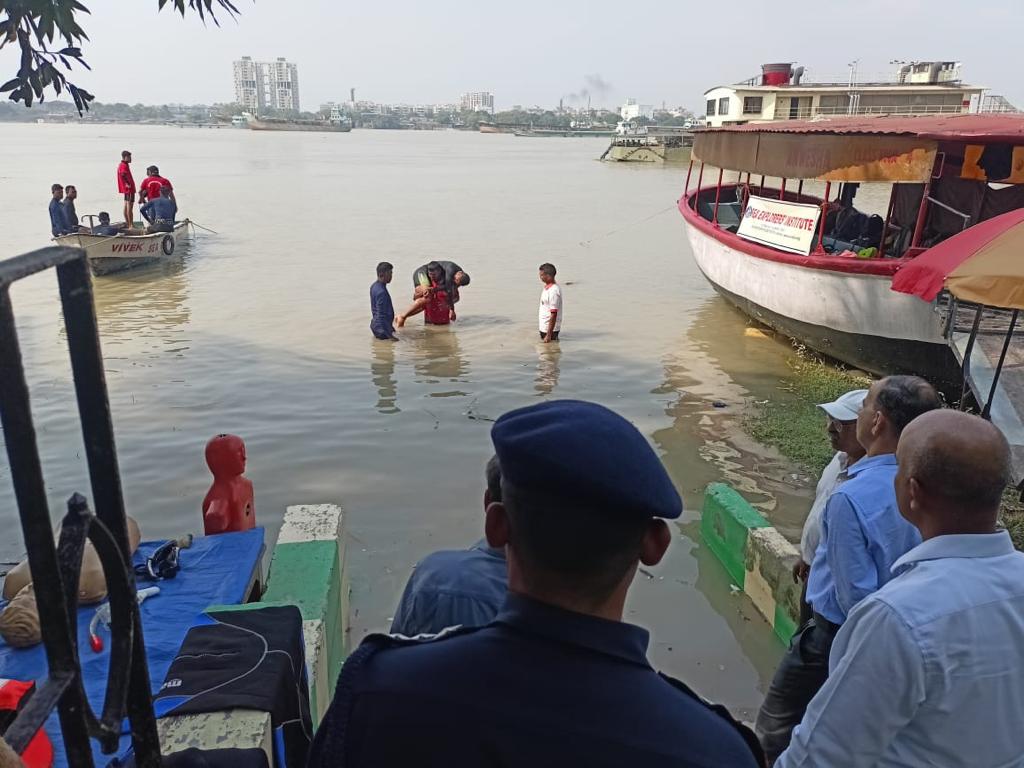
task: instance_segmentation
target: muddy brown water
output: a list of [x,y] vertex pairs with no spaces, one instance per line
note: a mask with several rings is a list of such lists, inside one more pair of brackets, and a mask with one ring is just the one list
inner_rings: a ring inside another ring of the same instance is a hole
[[[505,411],[546,398],[584,398],[604,403],[629,417],[654,442],[688,506],[666,561],[638,577],[627,606],[629,619],[652,629],[651,655],[656,665],[750,718],[782,648],[746,600],[734,594],[722,569],[700,542],[697,527],[703,487],[711,481],[731,482],[790,534],[798,530],[811,490],[773,450],[754,443],[741,429],[745,403],[776,396],[791,353],[788,343],[748,330],[748,322],[714,294],[691,260],[681,218],[673,207],[685,180],[685,168],[596,163],[605,145],[596,139],[545,139],[457,132],[274,133],[141,126],[0,124],[0,255],[6,257],[48,244],[48,191],[52,182],[78,185],[80,214],[120,210],[113,176],[121,149],[133,149],[137,177],[152,162],[175,184],[181,213],[220,234],[199,233],[165,265],[95,279],[96,302],[127,505],[149,539],[201,530],[199,506],[210,479],[203,460],[204,441],[217,432],[233,431],[246,439],[258,515],[272,545],[286,504],[336,502],[345,507],[353,593],[351,641],[386,626],[414,561],[433,549],[467,546],[481,535],[483,475],[491,421]],[[89,492],[53,274],[25,280],[13,292],[53,515],[75,489]],[[454,259],[472,274],[453,328],[428,329],[413,320],[396,345],[372,340],[368,328],[368,292],[378,260],[396,264],[392,295],[399,309],[410,297],[412,270],[432,257]],[[561,344],[542,346],[537,338],[538,264],[555,262],[566,300]],[[22,550],[5,453],[0,462],[0,561],[16,559]]]

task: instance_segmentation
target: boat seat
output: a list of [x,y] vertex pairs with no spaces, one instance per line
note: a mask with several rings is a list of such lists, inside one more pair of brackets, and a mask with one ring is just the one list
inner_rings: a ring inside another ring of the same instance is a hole
[[[721,228],[731,232],[737,231],[741,218],[741,208],[739,202],[728,202],[723,200],[719,202],[717,222]],[[703,218],[710,222],[714,219],[714,201],[701,200],[698,205],[698,211]]]

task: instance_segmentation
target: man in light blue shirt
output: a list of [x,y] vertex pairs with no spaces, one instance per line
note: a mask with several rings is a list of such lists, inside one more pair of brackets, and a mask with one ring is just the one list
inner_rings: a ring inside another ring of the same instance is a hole
[[920,530],[924,542],[897,560],[892,570],[899,575],[853,608],[833,644],[829,679],[812,701],[790,744],[776,763],[777,768],[807,768],[811,766],[987,768],[1024,765],[1024,573],[1024,554],[1015,551],[1008,532],[996,529],[1001,496],[1011,474],[1008,442],[993,425],[975,416],[946,410],[926,414],[909,426],[900,439],[895,489],[901,513]]
[[[430,554],[417,565],[406,586],[391,627],[391,633],[411,637],[421,634],[435,634],[448,627],[456,626],[477,627],[489,624],[503,605],[507,592],[507,567],[504,550],[490,547],[484,539],[467,550],[440,551]],[[486,466],[487,488],[484,495],[484,509],[493,502],[501,502],[501,476],[497,458],[493,456]]]
[[866,450],[866,456],[849,469],[849,479],[828,498],[822,518],[822,535],[812,563],[806,596],[814,616],[793,638],[789,650],[779,665],[757,717],[756,729],[770,763],[788,746],[792,730],[800,721],[811,699],[828,677],[828,656],[837,631],[855,605],[890,580],[894,561],[921,542],[919,532],[899,514],[893,482],[897,469],[895,452],[902,430],[917,416],[942,406],[935,388],[917,376],[892,376],[877,381],[870,388],[856,421],[857,439]]

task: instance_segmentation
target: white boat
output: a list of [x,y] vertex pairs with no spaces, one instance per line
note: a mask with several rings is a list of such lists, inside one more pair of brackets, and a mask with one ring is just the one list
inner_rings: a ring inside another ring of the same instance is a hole
[[93,275],[104,275],[165,260],[174,255],[182,238],[188,237],[190,221],[186,219],[176,222],[172,233],[161,232],[150,234],[121,234],[109,236],[75,233],[57,237],[53,240],[60,245],[85,248]]
[[[960,369],[943,336],[943,306],[892,290],[892,278],[902,267],[934,245],[1005,210],[1024,207],[1024,119],[1017,116],[959,115],[931,118],[858,117],[752,124],[697,131],[693,155],[699,167],[698,189],[688,189],[679,202],[695,261],[715,290],[748,315],[819,352],[875,374],[916,373],[942,385],[960,382]],[[852,203],[859,183],[891,184],[889,206],[885,218],[858,213]],[[803,193],[803,180],[826,182],[824,199]],[[720,168],[739,173],[739,182],[724,183]],[[857,225],[854,236],[839,227],[840,210],[846,221]],[[779,186],[764,183],[773,176],[782,180]],[[839,188],[843,205],[830,193]]]

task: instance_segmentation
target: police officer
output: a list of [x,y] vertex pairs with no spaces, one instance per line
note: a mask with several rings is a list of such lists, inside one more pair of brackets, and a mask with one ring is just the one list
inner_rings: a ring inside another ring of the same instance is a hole
[[656,673],[646,659],[648,632],[621,621],[626,593],[639,563],[652,566],[660,561],[673,537],[665,520],[680,516],[682,503],[660,461],[642,435],[626,420],[596,403],[553,401],[509,412],[495,422],[491,435],[502,471],[502,501],[487,506],[485,529],[488,544],[507,550],[509,595],[495,620],[483,628],[447,630],[428,639],[370,635],[344,665],[332,703],[316,735],[308,764],[312,768],[335,766],[481,765],[522,766],[758,766],[762,757],[752,732],[734,722],[724,709],[706,704],[682,684]]

